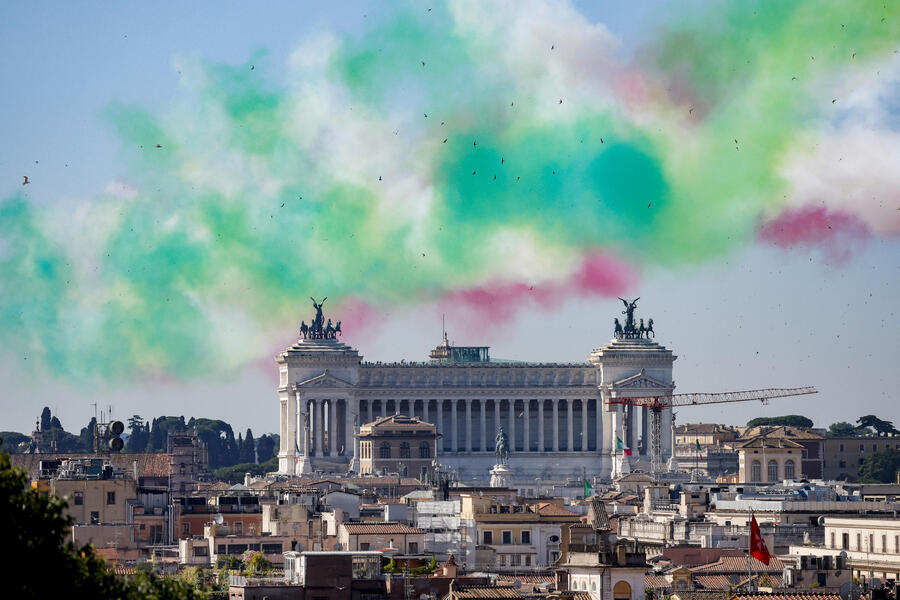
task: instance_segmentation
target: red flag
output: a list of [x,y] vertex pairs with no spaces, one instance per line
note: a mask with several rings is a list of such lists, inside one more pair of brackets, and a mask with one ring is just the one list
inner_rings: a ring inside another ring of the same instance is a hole
[[750,531],[750,551],[752,556],[766,565],[768,565],[770,561],[770,554],[764,541],[761,535],[760,529],[754,515],[751,516]]

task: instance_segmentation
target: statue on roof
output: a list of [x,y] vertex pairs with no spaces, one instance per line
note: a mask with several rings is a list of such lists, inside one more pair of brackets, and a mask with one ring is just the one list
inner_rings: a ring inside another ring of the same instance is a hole
[[509,456],[510,450],[507,437],[502,426],[500,426],[495,441],[495,454],[500,464],[507,464]]

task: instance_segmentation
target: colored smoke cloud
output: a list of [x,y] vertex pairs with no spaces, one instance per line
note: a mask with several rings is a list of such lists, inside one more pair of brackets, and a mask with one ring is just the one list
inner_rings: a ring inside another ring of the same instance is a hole
[[853,214],[831,211],[821,206],[809,206],[803,208],[786,210],[774,219],[761,225],[758,232],[760,239],[782,248],[803,248],[820,250],[830,263],[840,263],[846,261],[870,239],[871,232],[866,224]]
[[[139,376],[198,377],[248,364],[285,335],[284,324],[300,322],[308,295],[328,296],[347,332],[372,326],[381,306],[453,301],[485,318],[508,319],[526,303],[548,306],[567,294],[613,296],[629,293],[644,265],[671,267],[714,258],[757,239],[786,248],[824,242],[839,260],[870,231],[893,236],[900,230],[893,206],[870,201],[859,211],[838,191],[855,174],[854,169],[822,169],[836,159],[815,150],[821,141],[860,135],[862,116],[890,97],[882,83],[858,74],[895,64],[894,45],[900,34],[900,4],[861,9],[850,3],[793,2],[719,3],[703,15],[674,13],[651,45],[623,59],[615,36],[564,2],[534,1],[519,3],[450,2],[428,10],[404,5],[357,37],[324,32],[299,41],[283,80],[264,57],[254,57],[254,68],[177,57],[183,84],[170,108],[159,112],[113,102],[106,113],[132,166],[81,212],[81,222],[104,225],[62,241],[52,232],[70,217],[63,206],[33,205],[21,192],[0,202],[0,340],[39,367],[51,363],[59,376],[115,382]],[[872,148],[895,147],[894,112],[887,109],[854,160],[863,164]],[[888,175],[879,178],[879,198],[897,198],[900,181]],[[782,215],[756,231],[762,215]],[[813,195],[825,203],[821,209],[806,209]],[[825,222],[839,226],[833,235],[819,228]],[[831,102],[839,93],[859,101]]]

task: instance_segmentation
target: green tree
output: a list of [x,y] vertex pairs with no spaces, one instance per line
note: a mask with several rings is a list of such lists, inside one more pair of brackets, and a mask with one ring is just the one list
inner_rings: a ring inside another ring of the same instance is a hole
[[837,422],[831,424],[828,429],[826,435],[829,437],[845,437],[852,436],[857,434],[857,428],[849,422]]
[[879,435],[900,434],[900,432],[893,425],[891,421],[886,421],[879,418],[874,415],[866,415],[859,418],[857,421],[860,429],[872,429]]
[[872,483],[891,483],[896,480],[897,474],[900,469],[900,450],[893,448],[874,453],[865,458],[857,471],[861,482]]
[[40,423],[40,429],[43,433],[43,431],[48,431],[51,427],[51,412],[49,408],[45,406],[41,412]]
[[0,450],[10,453],[17,453],[22,452],[22,449],[26,447],[31,440],[30,436],[16,432],[0,432],[0,438],[2,438],[2,445],[0,445]]
[[246,566],[246,573],[249,575],[264,573],[272,569],[272,563],[266,559],[262,553],[258,552],[248,551],[244,556],[244,563]]
[[812,428],[814,425],[813,421],[806,417],[801,415],[783,415],[785,416],[765,417],[761,417],[750,420],[747,424],[748,427],[767,426],[789,426],[801,428]]
[[274,457],[276,445],[272,435],[263,435],[258,439],[257,446],[258,463],[263,463]]
[[96,417],[92,417],[87,426],[81,429],[79,437],[79,444],[82,452],[93,452],[94,446],[94,434],[96,422]]
[[143,452],[146,448],[150,437],[148,429],[149,424],[145,423],[140,415],[134,415],[127,421],[130,434],[126,447],[127,452]]
[[243,444],[241,448],[241,452],[238,460],[243,463],[247,463],[256,462],[255,442],[252,431],[249,427],[243,439]]
[[220,467],[214,471],[214,475],[221,481],[225,481],[234,484],[243,482],[245,474],[249,472],[253,476],[261,476],[269,472],[276,471],[278,467],[277,457],[273,457],[264,463],[242,463],[235,465]]
[[4,562],[6,573],[3,584],[4,596],[18,599],[67,597],[136,600],[140,599],[173,600],[189,599],[194,597],[192,589],[177,581],[159,578],[151,573],[140,573],[131,580],[120,578],[107,568],[105,561],[95,555],[92,546],[76,548],[66,540],[73,520],[65,515],[66,501],[54,496],[45,497],[29,486],[25,470],[11,467],[9,455],[4,452],[0,454],[0,521],[0,544],[5,548],[13,550]]
[[184,431],[188,429],[183,417],[163,416],[153,420],[146,451],[151,452],[162,452],[166,450],[168,433],[178,431]]
[[61,423],[59,419],[55,416],[54,415],[51,419],[50,424],[50,428],[53,429],[64,430],[64,428]]

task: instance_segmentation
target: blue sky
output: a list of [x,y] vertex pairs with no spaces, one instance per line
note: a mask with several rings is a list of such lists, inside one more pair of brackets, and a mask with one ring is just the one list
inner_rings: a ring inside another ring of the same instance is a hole
[[[111,103],[138,104],[151,113],[165,110],[182,95],[176,55],[236,65],[256,61],[269,66],[268,77],[279,78],[291,53],[304,38],[324,29],[355,37],[387,11],[386,3],[349,2],[324,7],[317,3],[269,3],[265,5],[209,2],[136,4],[7,2],[0,6],[0,75],[5,83],[0,106],[0,198],[19,191],[23,174],[32,180],[27,196],[34,205],[76,206],[82,199],[101,194],[109,182],[127,176],[130,166],[123,156],[120,140],[104,116]],[[774,401],[768,407],[751,404],[684,410],[678,421],[715,421],[739,424],[758,415],[796,413],[811,417],[819,427],[871,413],[897,421],[896,397],[900,376],[894,364],[900,255],[897,237],[873,237],[865,248],[843,264],[829,265],[819,251],[750,246],[694,266],[647,267],[633,295],[641,297],[638,314],[654,318],[660,340],[679,356],[674,372],[679,391],[726,391],[762,387],[816,385],[819,396]],[[75,384],[50,372],[23,369],[15,352],[0,355],[2,430],[30,430],[43,405],[49,405],[69,430],[82,427],[94,413],[90,403],[112,404],[115,416],[177,414],[223,418],[238,428],[252,427],[256,433],[277,430],[277,398],[273,385],[274,363],[264,368],[264,357],[228,375],[190,381],[140,381],[94,385]],[[460,342],[491,345],[493,356],[536,361],[579,361],[610,338],[612,318],[619,315],[619,300],[573,298],[548,311],[523,309],[513,322],[484,332],[483,339],[456,339]],[[350,331],[347,338],[369,360],[423,359],[440,338],[434,311],[411,309],[384,315],[399,333],[358,341]],[[626,57],[652,35],[661,3],[600,2],[578,4],[585,17],[603,24],[621,40],[620,52]],[[308,303],[298,298],[297,321],[308,316]]]

